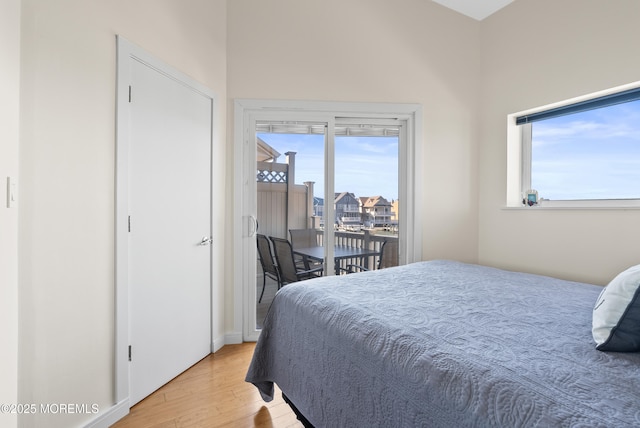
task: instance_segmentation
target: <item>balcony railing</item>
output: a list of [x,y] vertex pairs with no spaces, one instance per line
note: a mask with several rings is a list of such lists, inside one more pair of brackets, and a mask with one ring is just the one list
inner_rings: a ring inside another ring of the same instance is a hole
[[361,219],[360,217],[346,216],[340,216],[342,217],[338,217],[338,220],[343,223],[355,224],[359,224],[361,223]]
[[[397,235],[377,235],[368,230],[364,230],[360,232],[338,231],[334,232],[336,246],[343,246],[357,248],[373,249],[379,252],[384,241],[398,241]],[[340,260],[340,267],[345,270],[348,264],[364,264],[368,269],[373,270],[377,268],[379,255],[367,257],[365,261],[358,258]],[[317,230],[317,238],[319,245],[323,245],[323,230]]]
[[335,208],[337,212],[350,213],[360,213],[360,209],[358,205],[341,205]]

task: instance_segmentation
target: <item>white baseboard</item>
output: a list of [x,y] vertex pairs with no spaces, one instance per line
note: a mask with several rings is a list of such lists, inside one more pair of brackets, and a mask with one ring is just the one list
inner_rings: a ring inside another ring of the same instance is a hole
[[108,428],[116,422],[121,419],[129,413],[129,398],[123,400],[109,408],[104,411],[100,411],[97,416],[85,425],[84,424],[84,428]]
[[211,349],[212,353],[214,353],[216,352],[225,345],[225,341],[224,337],[218,337],[220,338],[215,338],[213,341]]
[[224,344],[238,344],[243,343],[243,334],[240,332],[234,332],[230,333],[226,333],[224,337]]
[[211,348],[213,353],[217,352],[220,349],[225,345],[230,344],[239,344],[243,342],[242,333],[228,333],[223,336],[214,339]]

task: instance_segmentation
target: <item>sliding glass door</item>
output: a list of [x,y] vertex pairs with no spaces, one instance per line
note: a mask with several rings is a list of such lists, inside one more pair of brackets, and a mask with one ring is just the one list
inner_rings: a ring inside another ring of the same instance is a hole
[[[409,139],[410,131],[415,135],[415,106],[400,106],[401,114],[365,113],[346,115],[339,109],[327,109],[324,102],[319,108],[238,109],[236,114],[243,114],[236,131],[242,133],[242,181],[237,193],[241,194],[242,229],[240,233],[241,249],[237,254],[241,259],[243,286],[244,340],[253,340],[257,337],[270,304],[279,288],[278,279],[266,274],[261,260],[275,256],[274,240],[285,239],[290,243],[295,263],[301,270],[319,270],[325,276],[346,274],[348,270],[376,269],[414,261],[417,255],[415,240],[415,198],[407,198],[414,195],[415,171],[412,157],[415,152],[414,138]],[[270,242],[271,255],[259,250],[256,241],[260,234]]]
[[[374,251],[376,255],[340,260],[340,272],[347,270],[378,269],[383,251],[383,243],[390,242],[386,249],[388,261],[386,266],[398,265],[398,247],[400,222],[399,217],[400,208],[398,171],[401,123],[395,120],[352,118],[350,119],[337,119],[335,128],[334,169],[335,245],[340,246],[353,246]],[[359,267],[348,269],[346,265],[355,265]]]
[[[256,329],[262,328],[262,323],[275,294],[284,280],[277,281],[281,274],[269,275],[269,268],[266,264],[280,256],[273,244],[273,239],[287,239],[293,251],[303,250],[312,253],[306,256],[294,253],[295,267],[302,271],[316,270],[314,274],[321,275],[324,271],[315,269],[324,265],[323,232],[325,228],[324,207],[325,181],[326,123],[298,121],[258,121],[255,128],[256,134],[256,202],[257,238],[267,237],[268,246],[258,247],[258,259],[256,263]],[[290,276],[294,272],[284,272]]]
[[[260,329],[264,318],[276,292],[287,279],[268,275],[269,267],[264,263],[282,256],[273,244],[274,238],[289,240],[297,269],[307,271],[322,266],[322,275],[338,275],[357,270],[377,269],[384,242],[391,242],[385,249],[397,248],[399,223],[398,176],[398,151],[401,124],[392,120],[353,118],[330,120],[326,122],[283,120],[258,120],[255,125],[256,151],[256,204],[257,234],[268,237],[271,247],[271,255],[259,248],[256,266],[256,328]],[[398,250],[391,255],[391,264],[398,264]],[[331,164],[333,180],[324,180]],[[333,245],[329,248],[324,244],[331,241]],[[330,218],[325,216],[327,212],[333,212]]]

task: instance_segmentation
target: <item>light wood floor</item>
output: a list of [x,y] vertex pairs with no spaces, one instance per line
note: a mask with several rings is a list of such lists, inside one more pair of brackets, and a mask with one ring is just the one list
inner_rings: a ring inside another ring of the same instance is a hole
[[243,381],[256,343],[245,343],[238,345],[226,345],[217,352],[208,356],[139,403],[131,409],[130,414],[112,426],[112,428],[146,428],[221,427],[270,427],[275,428],[302,427],[292,410],[283,400],[280,392],[276,387],[276,397],[271,403],[265,403],[254,386]]

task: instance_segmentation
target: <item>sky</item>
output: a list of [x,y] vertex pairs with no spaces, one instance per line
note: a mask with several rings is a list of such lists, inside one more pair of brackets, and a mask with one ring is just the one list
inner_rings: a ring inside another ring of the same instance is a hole
[[556,200],[589,199],[617,199],[640,198],[640,101],[632,102],[536,122],[532,123],[532,187],[537,190],[541,198]]
[[[381,195],[390,202],[398,198],[398,137],[352,137],[336,136],[335,143],[335,192],[352,192],[356,197]],[[277,161],[284,164],[286,152],[296,152],[296,184],[301,184],[306,181],[314,181],[314,196],[324,198],[324,135],[302,134],[271,134],[259,133],[258,136],[282,155]]]
[[[538,191],[539,197],[554,200],[605,199],[640,199],[640,100],[532,123],[532,188]],[[348,137],[336,136],[335,192],[353,192],[356,197],[381,195],[390,201],[398,198],[398,137]],[[261,134],[257,135],[282,154],[278,162],[285,162],[285,153],[291,151],[296,152],[296,183],[301,184],[306,181],[315,181],[314,196],[324,198],[324,136],[309,134]]]

